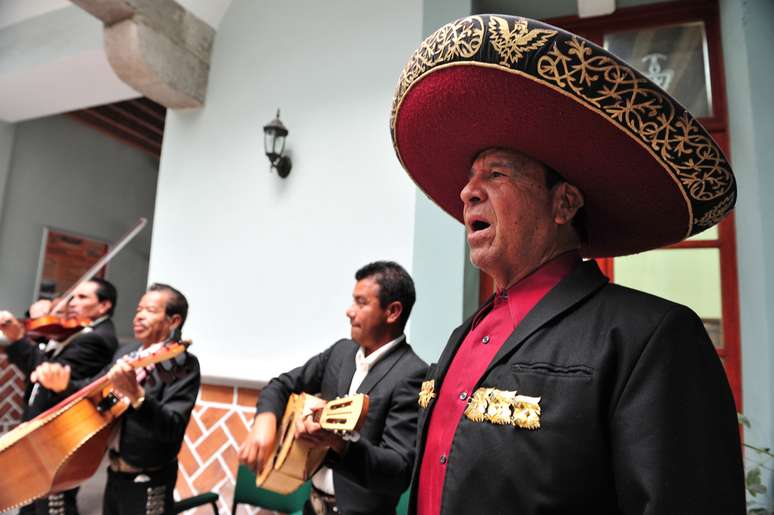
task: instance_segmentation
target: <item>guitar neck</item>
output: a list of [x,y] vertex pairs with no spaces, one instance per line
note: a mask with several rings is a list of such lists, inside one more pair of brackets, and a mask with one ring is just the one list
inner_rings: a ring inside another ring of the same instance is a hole
[[[185,351],[191,343],[190,341],[184,341],[180,342],[171,342],[155,344],[147,348],[135,352],[133,358],[130,353],[128,363],[135,369],[141,368],[173,358]],[[77,401],[91,396],[103,390],[111,384],[108,375],[104,374],[36,417],[45,418],[55,413]]]
[[369,399],[367,395],[363,394],[357,394],[340,398],[327,402],[319,416],[319,423],[322,428],[327,430],[336,432],[340,434],[359,430],[365,421],[367,415],[369,404]]

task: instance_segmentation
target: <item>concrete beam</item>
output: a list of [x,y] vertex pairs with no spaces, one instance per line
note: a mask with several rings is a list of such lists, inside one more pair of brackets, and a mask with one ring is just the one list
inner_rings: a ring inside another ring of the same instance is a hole
[[115,72],[122,80],[142,94],[171,109],[198,108],[204,104],[206,93],[211,51],[215,30],[173,0],[70,0],[75,4],[102,21],[104,25],[104,41],[107,58]]

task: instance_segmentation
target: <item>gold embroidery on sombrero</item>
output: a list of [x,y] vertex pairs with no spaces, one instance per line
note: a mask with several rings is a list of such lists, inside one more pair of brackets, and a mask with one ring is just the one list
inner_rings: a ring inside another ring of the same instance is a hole
[[547,43],[549,39],[557,34],[556,30],[538,29],[528,30],[528,21],[522,18],[517,18],[512,30],[508,21],[500,17],[492,16],[488,22],[490,43],[500,56],[500,65],[509,66],[517,63],[526,52],[536,50]]
[[401,74],[394,99],[391,125],[394,126],[394,119],[395,111],[405,93],[413,82],[427,70],[440,63],[444,63],[456,58],[470,58],[478,52],[483,42],[484,26],[483,19],[479,16],[470,16],[444,25],[424,40],[408,61]]
[[649,146],[674,172],[691,197],[699,201],[709,201],[725,195],[734,185],[729,166],[718,149],[690,115],[684,112],[678,115],[671,99],[657,89],[646,87],[650,82],[635,73],[633,69],[604,54],[595,54],[594,48],[578,38],[573,38],[565,42],[567,49],[563,52],[556,42],[549,52],[538,59],[537,72],[541,77],[599,108],[611,118],[627,128]]
[[702,218],[694,218],[694,224],[695,226],[702,229],[713,226],[723,219],[728,213],[730,209],[734,204],[736,195],[732,194],[723,199],[723,200],[710,210],[703,214]]

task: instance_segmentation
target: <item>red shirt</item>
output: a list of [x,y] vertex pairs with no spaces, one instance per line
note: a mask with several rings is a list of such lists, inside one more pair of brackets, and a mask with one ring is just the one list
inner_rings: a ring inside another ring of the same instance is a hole
[[543,265],[539,269],[504,291],[498,291],[492,303],[482,308],[473,323],[470,330],[455,355],[443,380],[429,424],[420,469],[417,506],[417,515],[436,515],[440,512],[445,472],[448,461],[455,458],[449,455],[453,438],[473,390],[495,355],[528,312],[555,286],[581,262],[578,252],[568,252]]

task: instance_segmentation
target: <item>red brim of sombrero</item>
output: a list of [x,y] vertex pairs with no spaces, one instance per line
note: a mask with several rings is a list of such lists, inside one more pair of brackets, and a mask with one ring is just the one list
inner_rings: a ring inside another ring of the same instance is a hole
[[[462,202],[459,196],[476,155],[489,148],[510,148],[545,163],[582,191],[585,199],[584,223],[588,238],[581,252],[588,257],[626,255],[675,243],[716,223],[734,206],[735,190],[733,175],[719,148],[693,118],[657,86],[602,49],[557,28],[522,18],[475,16],[452,23],[424,42],[404,71],[393,108],[393,139],[400,161],[417,185],[444,210],[462,222]],[[515,63],[505,62],[496,44],[506,25],[526,42],[529,29],[536,33]],[[466,35],[474,41],[465,47],[469,55],[479,40],[481,49],[472,57],[460,58],[461,52],[439,47],[459,44]],[[552,34],[538,45],[540,35]],[[432,56],[452,56],[433,61]]]

